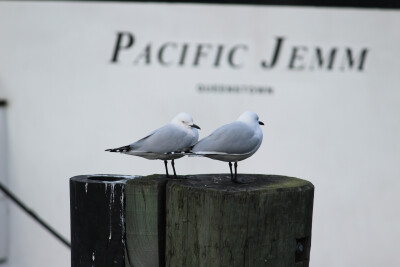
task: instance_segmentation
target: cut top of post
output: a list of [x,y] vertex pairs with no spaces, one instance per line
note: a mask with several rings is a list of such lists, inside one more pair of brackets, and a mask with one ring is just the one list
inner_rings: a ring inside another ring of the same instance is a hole
[[172,183],[184,187],[189,187],[198,189],[202,188],[205,190],[215,190],[219,191],[222,190],[232,192],[254,191],[261,190],[265,192],[273,192],[290,190],[305,190],[314,188],[313,184],[308,181],[296,178],[284,176],[276,175],[246,174],[239,174],[238,177],[244,181],[244,183],[238,184],[232,182],[229,175],[225,174],[203,174],[199,175],[192,175],[182,176],[183,179],[172,180]]

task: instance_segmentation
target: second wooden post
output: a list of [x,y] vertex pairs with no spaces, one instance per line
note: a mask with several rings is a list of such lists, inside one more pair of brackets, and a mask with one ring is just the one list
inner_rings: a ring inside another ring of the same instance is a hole
[[281,176],[243,174],[240,178],[246,180],[247,184],[233,184],[228,175],[201,175],[189,177],[185,180],[175,181],[167,183],[166,202],[167,209],[166,224],[166,266],[246,266],[250,267],[259,266],[308,266],[310,253],[313,198],[314,187],[310,182],[299,179]]
[[262,266],[284,267],[289,266],[308,266],[310,257],[312,218],[314,187],[309,181],[283,176],[243,174],[239,177],[247,182],[243,184],[236,184],[231,182],[229,175],[223,174],[212,174],[208,175],[182,176],[179,179],[166,179],[164,175],[154,175],[135,179],[128,182],[126,188],[126,225],[128,259],[132,266],[144,266],[148,267],[167,266],[247,266],[251,267]]

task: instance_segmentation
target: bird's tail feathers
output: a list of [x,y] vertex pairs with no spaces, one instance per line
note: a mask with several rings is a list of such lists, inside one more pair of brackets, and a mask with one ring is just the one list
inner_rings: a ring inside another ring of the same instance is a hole
[[118,147],[120,148],[107,149],[104,151],[113,152],[117,152],[122,153],[130,151],[131,149],[130,145],[125,145],[127,146]]

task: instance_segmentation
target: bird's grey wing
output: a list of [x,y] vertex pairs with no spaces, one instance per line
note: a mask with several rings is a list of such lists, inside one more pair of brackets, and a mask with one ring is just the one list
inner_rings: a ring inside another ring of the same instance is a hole
[[128,153],[136,148],[140,147],[145,141],[147,138],[154,134],[157,130],[155,130],[145,137],[129,145],[126,145],[121,147],[109,149],[104,150],[106,151],[113,152]]
[[158,129],[157,129],[153,131],[148,135],[129,145],[128,145],[130,148],[130,150],[134,150],[140,148],[143,144],[144,143],[146,142],[146,138],[147,139],[155,133],[160,129],[162,129],[160,128]]
[[197,153],[205,152],[210,153],[215,152],[219,153],[238,154],[245,154],[251,152],[259,143],[259,138],[256,137],[254,131],[244,123],[236,121],[232,123],[225,125],[219,128],[207,137],[201,140],[193,147],[192,152]]
[[156,153],[166,153],[180,151],[184,148],[189,146],[193,143],[193,138],[184,131],[175,126],[176,125],[168,124],[156,130],[148,136],[130,145],[131,147],[131,151],[149,152]]

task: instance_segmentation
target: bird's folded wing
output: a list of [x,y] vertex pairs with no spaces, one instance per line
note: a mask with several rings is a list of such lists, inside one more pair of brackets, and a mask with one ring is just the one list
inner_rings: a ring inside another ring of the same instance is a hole
[[259,145],[260,139],[259,137],[255,135],[254,131],[244,123],[236,121],[230,124],[222,126],[212,133],[212,134],[198,142],[194,147],[191,152],[197,154],[218,154],[222,153],[229,154],[235,154],[242,155],[250,152]]
[[168,124],[156,130],[151,134],[144,138],[130,145],[131,146],[131,150],[136,151],[144,152],[161,153],[159,154],[166,153],[179,152],[193,144],[193,136],[188,135],[185,131],[178,129],[175,125]]

